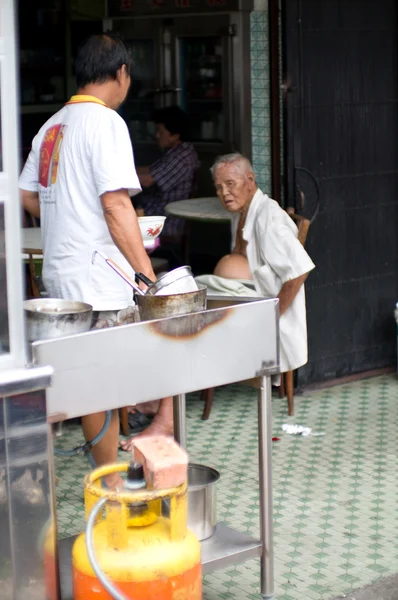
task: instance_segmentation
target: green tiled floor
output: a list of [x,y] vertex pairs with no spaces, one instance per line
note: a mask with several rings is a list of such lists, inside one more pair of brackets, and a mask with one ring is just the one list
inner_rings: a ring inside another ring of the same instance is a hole
[[[296,416],[287,419],[286,402],[275,398],[273,402],[273,434],[282,439],[273,444],[274,493],[275,588],[277,600],[333,598],[389,574],[398,572],[398,488],[397,467],[398,433],[398,382],[394,376],[383,376],[305,394],[295,398]],[[187,410],[189,450],[192,461],[205,463],[218,469],[221,473],[218,496],[218,513],[220,518],[236,528],[257,535],[259,523],[258,514],[256,412],[256,391],[244,386],[235,385],[217,389],[210,421],[200,421],[202,404],[196,394],[189,395]],[[82,531],[83,523],[81,479],[88,468],[84,458],[57,459],[59,531],[61,538]],[[205,600],[259,598],[259,562],[254,560],[205,576],[204,595]],[[287,435],[281,431],[281,425],[286,422],[307,425],[323,435],[304,438]],[[71,426],[58,443],[65,447],[73,446],[81,437],[79,426]]]

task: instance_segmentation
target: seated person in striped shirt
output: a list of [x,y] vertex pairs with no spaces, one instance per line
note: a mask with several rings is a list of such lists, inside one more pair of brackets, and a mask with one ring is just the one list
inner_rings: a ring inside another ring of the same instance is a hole
[[[187,114],[175,105],[156,111],[153,118],[156,125],[156,137],[159,147],[166,152],[149,167],[137,167],[137,173],[144,192],[134,197],[134,207],[143,208],[145,216],[158,215],[166,215],[165,205],[171,202],[190,198],[193,190],[196,172],[199,166],[199,161],[196,151],[191,143],[187,141],[189,125]],[[162,245],[166,243],[177,244],[181,241],[184,229],[184,220],[168,215],[160,239]]]

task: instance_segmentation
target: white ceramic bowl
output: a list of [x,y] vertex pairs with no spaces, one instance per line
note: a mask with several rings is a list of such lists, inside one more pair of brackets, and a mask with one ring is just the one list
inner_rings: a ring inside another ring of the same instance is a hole
[[164,216],[145,216],[141,217],[138,217],[138,221],[145,248],[146,247],[149,248],[154,246],[156,238],[159,236],[163,228],[166,217]]

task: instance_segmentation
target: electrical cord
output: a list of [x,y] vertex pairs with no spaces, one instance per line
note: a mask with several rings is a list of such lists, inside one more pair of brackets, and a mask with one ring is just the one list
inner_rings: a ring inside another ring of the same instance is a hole
[[94,552],[93,533],[94,524],[99,513],[106,503],[108,498],[103,498],[97,502],[91,511],[87,521],[85,538],[86,542],[87,554],[92,568],[97,578],[109,594],[116,600],[133,600],[128,598],[117,589],[106,577],[99,565]]
[[110,424],[112,415],[112,411],[107,411],[106,413],[104,425],[98,434],[94,437],[92,441],[87,442],[73,449],[69,450],[62,450],[54,447],[54,451],[56,455],[65,457],[69,457],[80,454],[86,454],[90,452],[93,446],[102,440],[108,429]]

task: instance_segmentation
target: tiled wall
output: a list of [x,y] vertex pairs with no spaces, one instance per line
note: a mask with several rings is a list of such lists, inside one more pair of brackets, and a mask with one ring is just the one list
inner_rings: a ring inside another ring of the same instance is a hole
[[[251,54],[252,130],[252,157],[253,165],[259,187],[266,193],[271,193],[271,155],[269,93],[269,68],[268,45],[268,13],[265,6],[259,10],[254,10],[251,14]],[[256,3],[259,7],[264,3],[260,1]]]

